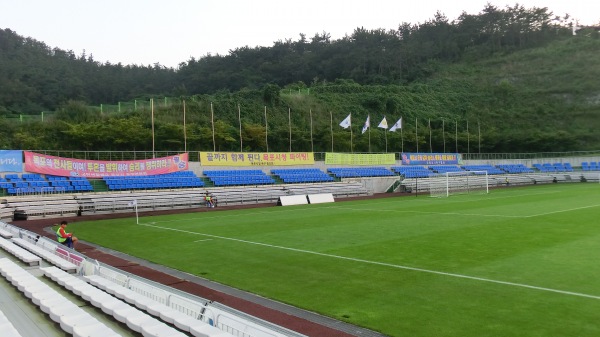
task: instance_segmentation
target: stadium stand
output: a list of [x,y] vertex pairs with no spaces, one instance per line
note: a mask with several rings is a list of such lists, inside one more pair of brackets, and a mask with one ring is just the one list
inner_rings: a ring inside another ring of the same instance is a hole
[[581,179],[582,177],[582,181],[591,182],[596,182],[600,181],[600,174],[597,172],[591,173],[593,172],[587,172],[583,174],[582,173]]
[[403,176],[406,178],[426,178],[432,176],[434,173],[426,167],[418,165],[413,166],[394,166],[390,168],[398,174]]
[[455,165],[432,165],[434,166],[429,166],[429,169],[436,173],[440,173],[441,174],[448,172],[457,172],[462,171],[464,170],[460,167]]
[[541,164],[535,163],[537,164],[533,164],[533,167],[537,169],[540,172],[548,173],[555,172],[571,172],[573,171],[572,167],[570,163],[555,163],[553,164],[549,163],[545,163]]
[[75,195],[63,194],[57,194],[55,195],[47,195],[41,196],[29,195],[19,198],[12,199],[5,204],[6,206],[14,211],[18,209],[28,216],[58,216],[71,213],[77,213],[80,204],[77,200]]
[[272,177],[268,176],[261,170],[206,170],[202,173],[207,176],[214,186],[225,186],[248,185],[263,185],[274,184],[275,182]]
[[494,166],[490,165],[464,165],[463,164],[462,169],[466,171],[487,171],[488,175],[504,174],[506,173],[502,170]]
[[353,167],[351,168],[329,168],[328,171],[336,177],[342,179],[340,178],[363,177],[375,177],[394,176],[394,173],[384,167]]
[[99,321],[92,315],[62,295],[56,290],[15,263],[7,258],[0,258],[0,271],[3,277],[26,296],[55,322],[67,333],[76,336],[86,336],[111,337],[120,335]]
[[[12,216],[17,210],[28,217],[56,217],[68,214],[92,214],[134,212],[133,202],[139,212],[171,209],[192,208],[200,207],[205,205],[204,197],[207,191],[200,188],[184,188],[157,191],[151,190],[140,190],[108,192],[90,192],[83,195],[79,194],[62,194],[38,196],[30,195],[9,199],[4,203],[0,205],[6,214]],[[280,196],[295,194],[307,194],[332,193],[335,198],[341,198],[370,195],[370,192],[359,182],[321,182],[319,183],[302,183],[285,185],[235,186],[211,187],[209,192],[217,202],[217,206],[270,203],[276,204]]]
[[25,263],[31,266],[36,265],[40,265],[41,261],[40,257],[23,248],[4,238],[0,238],[0,247],[14,256],[18,258]]
[[275,169],[271,170],[271,174],[275,175],[285,183],[302,183],[325,182],[329,182],[334,181],[334,178],[319,169],[315,168],[307,168],[305,169]]
[[121,300],[123,297],[115,296],[110,296],[118,294],[106,292],[83,280],[54,267],[42,268],[44,275],[87,301],[107,314],[112,316],[118,321],[125,324],[134,331],[142,334],[145,336],[178,336],[185,337],[186,335],[178,331],[173,327],[155,317],[152,317],[148,314]]
[[6,229],[2,227],[0,227],[0,237],[4,238],[5,239],[9,239],[13,237],[14,235],[13,233]]
[[597,171],[599,168],[599,166],[597,162],[582,162],[581,165],[582,170],[585,171]]
[[191,171],[181,171],[172,173],[160,175],[140,176],[115,176],[103,177],[103,180],[107,186],[109,191],[142,190],[154,190],[163,189],[205,187],[204,181]]
[[47,238],[40,238],[37,241],[33,242],[24,238],[12,238],[11,240],[16,244],[21,247],[44,259],[46,261],[70,273],[76,273],[78,269],[79,264],[83,259],[82,257],[74,258],[75,255],[71,255],[64,249],[54,242],[50,242]]
[[0,178],[0,188],[4,190],[7,195],[26,195],[41,194],[68,193],[93,191],[93,188],[87,178],[81,177],[60,177],[49,175],[44,178],[41,174],[24,173],[20,176],[17,174],[7,174],[4,178]]
[[531,173],[535,172],[533,170],[529,168],[522,164],[499,164],[495,166],[507,173],[512,174]]

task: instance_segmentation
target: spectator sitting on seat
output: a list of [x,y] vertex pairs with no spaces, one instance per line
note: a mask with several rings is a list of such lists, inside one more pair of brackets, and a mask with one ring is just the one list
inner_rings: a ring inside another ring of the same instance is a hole
[[73,235],[72,233],[68,233],[67,234],[66,229],[68,222],[64,220],[60,223],[60,226],[56,232],[58,242],[70,248],[74,249],[76,247],[74,247],[78,240],[78,238],[74,236]]

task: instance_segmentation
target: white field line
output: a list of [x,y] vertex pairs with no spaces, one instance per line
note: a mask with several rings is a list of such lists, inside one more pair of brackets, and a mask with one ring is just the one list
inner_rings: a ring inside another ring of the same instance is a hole
[[392,210],[378,209],[356,208],[352,208],[340,206],[332,206],[327,208],[337,209],[341,209],[355,211],[383,212],[411,213],[421,214],[440,215],[450,215],[469,216],[488,217],[511,218],[524,218],[530,216],[512,215],[507,215],[487,214],[469,213],[447,212],[424,211],[402,210]]
[[600,205],[598,204],[594,205],[585,206],[574,208],[549,212],[536,214],[525,216],[523,217],[529,218],[534,217],[543,216],[560,213],[575,211],[585,209],[597,207],[599,207]]
[[591,299],[600,300],[600,296],[591,295],[587,294],[561,290],[503,281],[451,273],[412,267],[393,264],[354,258],[305,250],[294,248],[274,245],[257,242],[208,234],[159,226],[141,223],[140,226],[145,226],[160,229],[210,237],[226,240],[267,247],[297,252],[338,259],[388,267],[427,273],[445,276],[460,278],[478,281],[531,289],[567,295],[582,297]]
[[487,214],[468,213],[452,212],[437,212],[433,211],[429,212],[428,211],[398,210],[375,209],[359,208],[352,208],[340,206],[331,206],[326,208],[339,209],[344,209],[354,211],[386,212],[414,213],[420,214],[443,215],[473,216],[488,217],[511,218],[529,218],[541,216],[551,215],[553,214],[569,212],[598,207],[600,207],[600,204],[591,205],[578,207],[567,209],[548,212],[528,215],[509,215]]
[[195,242],[199,242],[210,241],[213,239],[202,239],[198,240],[193,241]]

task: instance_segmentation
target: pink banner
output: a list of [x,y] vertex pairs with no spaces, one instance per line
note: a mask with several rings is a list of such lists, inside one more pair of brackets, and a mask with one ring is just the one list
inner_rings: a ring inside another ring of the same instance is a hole
[[188,153],[179,154],[174,156],[142,160],[120,161],[108,161],[88,160],[65,158],[46,155],[24,151],[25,159],[25,172],[46,174],[58,176],[75,176],[91,178],[100,178],[110,176],[144,176],[164,174],[180,171],[186,171],[188,168]]

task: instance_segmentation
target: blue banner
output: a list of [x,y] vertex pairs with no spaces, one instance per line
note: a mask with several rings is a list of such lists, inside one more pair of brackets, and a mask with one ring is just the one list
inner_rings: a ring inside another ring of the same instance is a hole
[[18,150],[0,150],[0,172],[23,172],[23,155],[22,151]]
[[462,159],[461,154],[455,153],[401,153],[402,165],[458,165],[462,164]]

